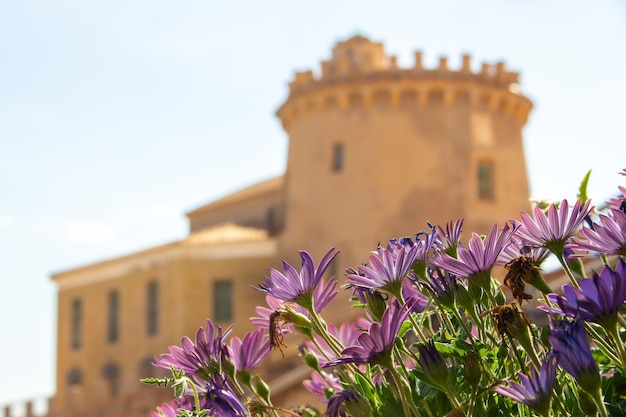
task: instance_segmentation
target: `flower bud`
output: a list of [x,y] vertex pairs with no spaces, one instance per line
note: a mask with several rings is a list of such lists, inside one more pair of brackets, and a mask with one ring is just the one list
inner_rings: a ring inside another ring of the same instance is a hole
[[474,352],[470,351],[464,358],[464,363],[463,374],[466,381],[474,388],[476,388],[480,382],[482,374],[477,356]]
[[597,407],[593,399],[590,395],[583,391],[579,391],[579,406],[584,415],[593,416],[597,415]]
[[433,341],[428,339],[427,343],[421,343],[417,345],[419,353],[418,362],[422,370],[431,381],[433,383],[438,387],[446,388],[448,384],[449,372],[446,364],[443,358],[437,350]]
[[316,354],[303,343],[299,347],[300,354],[305,364],[312,369],[320,372],[319,364],[319,360]]
[[270,402],[270,389],[268,384],[262,379],[257,375],[255,375],[252,377],[255,388],[256,393],[263,399],[268,403]]

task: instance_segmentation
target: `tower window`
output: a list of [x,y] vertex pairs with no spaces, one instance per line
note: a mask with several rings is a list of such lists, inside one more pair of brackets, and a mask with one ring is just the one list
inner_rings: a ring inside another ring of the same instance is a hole
[[146,326],[146,330],[148,335],[153,335],[157,334],[158,330],[158,318],[159,313],[158,308],[158,295],[159,289],[157,281],[150,281],[147,286],[147,293]]
[[78,299],[73,299],[71,307],[71,345],[72,349],[79,349],[82,345],[82,300]]
[[114,290],[109,293],[108,302],[109,311],[108,312],[108,341],[112,343],[116,342],[119,338],[119,295],[118,291]]
[[78,368],[73,368],[67,372],[67,384],[71,386],[82,385],[83,381],[82,371]]
[[342,170],[344,162],[344,149],[343,144],[335,144],[334,148],[333,149],[333,154],[332,167],[333,171],[338,172]]
[[479,199],[491,200],[494,199],[494,170],[493,163],[484,161],[478,163],[477,170],[478,195]]
[[213,300],[214,312],[213,316],[216,321],[232,321],[233,317],[232,308],[232,280],[221,280],[214,282],[213,288]]

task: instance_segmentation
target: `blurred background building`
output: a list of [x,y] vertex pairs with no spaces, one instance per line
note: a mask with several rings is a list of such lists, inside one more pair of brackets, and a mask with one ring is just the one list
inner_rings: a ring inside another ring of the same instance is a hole
[[[463,56],[461,68],[449,68],[443,56],[435,68],[424,68],[419,51],[411,68],[399,68],[395,56],[387,56],[382,45],[359,35],[335,45],[330,59],[321,63],[321,71],[297,72],[290,85],[290,94],[276,113],[289,137],[286,174],[256,184],[187,213],[190,234],[183,240],[55,274],[52,278],[58,287],[57,390],[49,405],[49,417],[144,416],[162,402],[171,399],[171,390],[142,386],[138,379],[159,374],[151,365],[152,358],[187,335],[192,337],[207,317],[224,326],[235,323],[235,333],[241,335],[252,328],[247,319],[255,314],[254,307],[265,304],[263,294],[252,289],[272,267],[279,267],[282,259],[298,264],[298,250],[308,250],[316,260],[332,246],[341,251],[330,269],[341,279],[344,269],[365,262],[369,251],[390,238],[411,235],[427,227],[426,220],[439,225],[464,217],[466,231],[486,232],[494,221],[501,224],[529,208],[529,193],[521,133],[533,104],[521,93],[517,73],[508,70],[502,62],[484,64],[479,72],[470,71],[470,56]],[[265,372],[275,394],[282,395],[287,404],[299,402],[297,382],[309,371],[300,367],[295,346],[289,346],[286,359],[272,351]],[[348,318],[343,304],[328,317]]]

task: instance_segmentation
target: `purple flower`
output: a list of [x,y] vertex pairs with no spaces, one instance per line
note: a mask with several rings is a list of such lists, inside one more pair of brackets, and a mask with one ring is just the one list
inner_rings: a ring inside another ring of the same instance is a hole
[[[265,278],[263,283],[258,285],[257,289],[267,293],[280,300],[285,301],[293,302],[309,309],[313,308],[313,295],[321,280],[326,270],[338,252],[332,248],[326,253],[317,267],[309,254],[304,251],[300,251],[300,255],[302,262],[302,267],[300,272],[286,262],[283,262],[284,268],[284,274],[274,269],[270,269],[270,276]],[[323,295],[326,293],[322,291]]]
[[595,393],[600,385],[600,378],[597,365],[593,358],[585,330],[582,324],[578,321],[559,320],[550,317],[549,326],[549,335],[548,337],[559,366],[571,375],[578,382],[582,389],[590,393]]
[[236,367],[237,371],[250,371],[255,368],[268,353],[270,349],[269,340],[264,339],[264,329],[257,329],[256,331],[250,332],[245,335],[242,342],[238,337],[233,337],[230,342],[230,347],[231,357]]
[[625,259],[620,259],[615,270],[606,265],[600,274],[593,273],[593,277],[581,280],[579,289],[567,284],[562,286],[563,296],[555,294],[548,294],[550,301],[558,305],[560,309],[544,306],[540,307],[543,311],[560,314],[580,320],[594,322],[599,324],[611,331],[616,324],[617,312],[626,300],[626,263]]
[[449,374],[447,366],[442,356],[437,350],[433,341],[429,339],[427,342],[418,344],[417,347],[419,354],[417,361],[420,367],[424,373],[430,380],[434,384],[438,387],[444,390],[447,388]]
[[[353,346],[356,342],[361,332],[355,323],[350,324],[344,323],[338,329],[333,325],[328,325],[327,331],[331,335],[344,347]],[[330,361],[336,359],[336,356],[331,348],[325,340],[320,335],[314,334],[315,343],[311,341],[305,341],[304,344],[317,358],[319,364],[323,367]]]
[[501,252],[511,243],[510,239],[515,232],[516,227],[510,227],[508,222],[500,232],[496,224],[494,224],[483,242],[480,236],[474,233],[469,242],[469,248],[459,243],[458,250],[458,259],[454,258],[447,253],[441,251],[437,253],[431,261],[436,266],[454,274],[460,277],[468,278],[475,277],[486,277],[485,281],[489,281],[491,271],[497,260]]
[[462,230],[464,219],[458,219],[457,221],[446,224],[445,230],[438,226],[438,231],[435,243],[435,246],[442,251],[455,258],[457,254],[457,248],[460,242],[460,238]]
[[[360,416],[366,417],[371,415],[371,409],[366,399],[361,396],[358,392],[350,390],[344,390],[335,393],[329,398],[327,410],[324,416],[333,417]],[[349,414],[346,413],[347,410]]]
[[249,416],[250,414],[239,398],[233,392],[226,382],[226,378],[222,375],[217,375],[209,381],[206,385],[199,390],[199,394],[201,398],[200,405],[202,409],[210,410],[208,415],[215,416],[230,416],[234,417],[245,416]]
[[555,379],[557,366],[555,358],[551,355],[543,361],[539,373],[533,365],[528,376],[519,371],[518,375],[522,384],[512,381],[508,381],[508,387],[504,386],[496,386],[493,390],[502,395],[507,396],[518,402],[526,405],[541,415],[547,415],[550,407],[550,399]]
[[387,249],[391,251],[396,256],[400,249],[406,250],[415,246],[417,249],[416,256],[411,268],[414,273],[421,278],[424,278],[426,274],[427,260],[429,254],[437,241],[438,237],[436,230],[432,225],[428,224],[431,230],[430,235],[428,232],[422,231],[416,234],[415,241],[408,237],[403,238],[399,240],[395,239],[390,240]]
[[563,200],[558,209],[554,204],[550,204],[547,215],[538,206],[534,210],[534,219],[530,217],[527,213],[521,212],[521,226],[517,231],[517,236],[537,246],[544,246],[557,256],[562,256],[565,243],[577,230],[585,218],[588,216],[592,209],[589,200],[581,207],[581,202],[577,200],[570,214],[568,200]]
[[454,307],[457,294],[458,284],[455,276],[441,269],[428,270],[428,278],[421,283],[435,299],[444,306],[450,308]]
[[351,286],[373,289],[383,289],[396,296],[400,296],[402,281],[410,270],[411,266],[416,259],[418,246],[403,246],[391,250],[380,247],[377,252],[372,254],[369,259],[370,267],[362,265],[358,267],[358,274],[347,274],[347,284]]
[[430,299],[420,291],[412,280],[405,280],[402,285],[402,292],[403,300],[408,304],[412,305],[411,312],[414,313],[419,313],[423,312],[428,305],[430,301]]
[[348,363],[363,363],[380,364],[386,367],[392,366],[391,362],[390,353],[399,331],[402,324],[409,314],[410,306],[401,306],[395,299],[389,309],[387,309],[383,315],[380,323],[375,322],[371,324],[367,332],[360,334],[357,340],[357,345],[349,347],[343,350],[340,358],[330,361],[324,367],[333,366]]
[[159,407],[158,407],[156,412],[150,412],[149,417],[177,417],[177,415],[176,410],[166,403],[164,403]]
[[220,325],[214,325],[210,320],[206,320],[206,331],[203,326],[197,330],[195,344],[186,335],[181,341],[181,347],[175,346],[169,346],[169,354],[163,354],[159,358],[155,358],[154,365],[159,368],[168,369],[173,366],[177,369],[182,369],[187,375],[198,374],[205,378],[220,370],[220,364],[223,356],[228,354],[224,341],[232,329],[229,327],[223,335]]
[[311,375],[311,379],[304,380],[303,383],[304,387],[312,394],[325,400],[334,392],[341,390],[341,385],[339,379],[334,375],[324,372],[320,372],[314,371]]
[[[626,212],[618,210],[611,210],[611,215],[599,215],[599,223],[593,224],[592,228],[582,228],[580,232],[581,238],[574,237],[568,247],[576,252],[585,251],[590,251],[610,255],[615,255],[626,256]],[[575,256],[584,256],[584,254],[577,254]]]
[[495,264],[504,266],[513,262],[517,259],[523,256],[531,260],[536,267],[540,267],[543,262],[547,259],[550,254],[550,251],[544,247],[535,246],[517,236],[513,235],[510,240],[511,244],[504,248]]

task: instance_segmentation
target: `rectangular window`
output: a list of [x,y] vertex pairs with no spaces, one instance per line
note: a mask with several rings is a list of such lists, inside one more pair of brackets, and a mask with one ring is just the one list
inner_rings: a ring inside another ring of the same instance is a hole
[[232,306],[232,280],[221,280],[214,282],[213,288],[213,298],[214,312],[213,316],[216,321],[232,321],[233,317]]
[[147,286],[147,305],[146,330],[148,335],[153,335],[157,334],[158,330],[158,289],[159,289],[157,281],[150,281]]
[[119,294],[117,290],[114,290],[109,293],[108,302],[109,313],[108,316],[108,340],[111,344],[119,340]]
[[83,321],[82,312],[82,300],[78,299],[73,299],[71,306],[71,345],[72,349],[79,349],[82,345],[82,319]]
[[494,169],[492,163],[483,161],[478,163],[477,171],[478,191],[478,197],[481,199],[487,199],[489,200],[494,199]]
[[342,144],[335,144],[334,148],[333,149],[333,156],[332,167],[333,171],[338,172],[342,170],[344,161],[344,148]]

